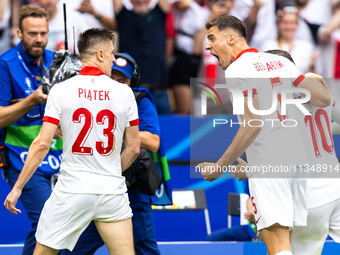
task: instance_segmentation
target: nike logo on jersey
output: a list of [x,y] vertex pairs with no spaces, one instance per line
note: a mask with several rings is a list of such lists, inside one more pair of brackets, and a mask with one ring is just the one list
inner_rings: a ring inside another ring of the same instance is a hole
[[101,101],[110,100],[109,96],[109,92],[111,91],[95,90],[85,89],[79,88],[78,90],[79,94],[79,98],[83,98],[87,99],[91,101],[93,100],[97,100]]

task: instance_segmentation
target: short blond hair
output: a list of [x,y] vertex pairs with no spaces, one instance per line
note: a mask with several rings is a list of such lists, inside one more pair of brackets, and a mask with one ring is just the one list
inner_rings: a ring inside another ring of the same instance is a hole
[[22,23],[25,18],[30,17],[46,18],[47,22],[49,18],[48,12],[45,9],[36,7],[29,5],[25,5],[20,8],[19,19],[19,29],[22,30]]

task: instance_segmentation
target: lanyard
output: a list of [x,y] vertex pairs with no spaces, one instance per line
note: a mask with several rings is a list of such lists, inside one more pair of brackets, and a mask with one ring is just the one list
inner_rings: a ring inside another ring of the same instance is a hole
[[[40,82],[42,79],[42,77],[34,75],[31,71],[27,66],[19,52],[18,50],[17,52],[19,60],[26,71],[31,77],[32,79],[33,77],[34,81]],[[46,72],[45,67],[43,63],[43,62],[42,60],[43,70],[43,77],[45,72]]]

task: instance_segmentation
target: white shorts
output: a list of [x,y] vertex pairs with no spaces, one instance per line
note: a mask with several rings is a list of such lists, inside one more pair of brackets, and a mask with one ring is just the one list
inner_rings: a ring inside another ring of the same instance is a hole
[[[307,221],[307,209],[305,199],[306,183],[298,179],[284,178],[249,178],[249,184],[250,192],[252,200],[255,217],[257,228],[259,230],[270,227],[276,223],[293,229],[294,226],[302,225],[306,225]],[[300,211],[300,213],[294,213]],[[301,181],[301,185],[299,185]]]
[[340,243],[340,198],[332,202],[322,206],[314,208],[308,210],[307,226],[303,227],[295,227],[292,233],[291,247],[293,254],[306,255],[314,254],[315,255],[321,254],[324,243],[328,234],[332,237],[334,241]]
[[57,250],[64,249],[68,249],[72,251],[79,237],[92,220],[106,222],[115,222],[124,220],[132,217],[132,212],[130,207],[127,193],[111,195],[99,194],[85,194],[67,193],[54,189],[50,197],[46,202],[42,211],[37,227],[36,238],[39,243]]

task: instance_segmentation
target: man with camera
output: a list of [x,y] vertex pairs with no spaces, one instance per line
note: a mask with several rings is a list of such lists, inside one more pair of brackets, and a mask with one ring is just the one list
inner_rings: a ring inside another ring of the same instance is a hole
[[[115,53],[116,61],[113,63],[111,75],[112,79],[130,86],[134,92],[138,106],[139,126],[139,133],[141,144],[141,155],[143,150],[150,152],[157,152],[160,145],[160,130],[157,111],[150,93],[146,88],[136,88],[139,82],[140,72],[137,64],[133,58],[127,53]],[[151,206],[151,197],[142,188],[137,188],[144,185],[136,172],[140,171],[139,161],[143,160],[140,156],[131,166],[129,169],[123,172],[127,181],[129,200],[133,215],[132,219],[133,231],[134,247],[136,255],[155,255],[160,254],[157,244],[154,229]],[[102,239],[99,234],[93,220],[80,237],[73,251],[65,250],[61,251],[61,255],[76,254],[94,254],[97,249],[104,244]],[[152,161],[145,171],[152,172]],[[148,161],[153,159],[149,158]]]
[[[29,147],[32,142],[38,134],[41,128],[42,122],[47,96],[43,93],[41,83],[53,58],[53,52],[45,50],[48,34],[48,15],[46,11],[42,9],[26,5],[20,9],[20,20],[18,34],[21,41],[16,47],[14,47],[0,56],[0,154],[0,168],[4,170],[4,175],[11,188],[16,181],[25,163]],[[35,234],[39,217],[42,209],[51,192],[51,176],[58,172],[61,160],[62,144],[62,139],[54,139],[51,144],[49,152],[31,179],[26,185],[22,192],[21,201],[27,212],[28,216],[32,223],[32,229],[29,231],[22,254],[32,254],[36,243]]]

